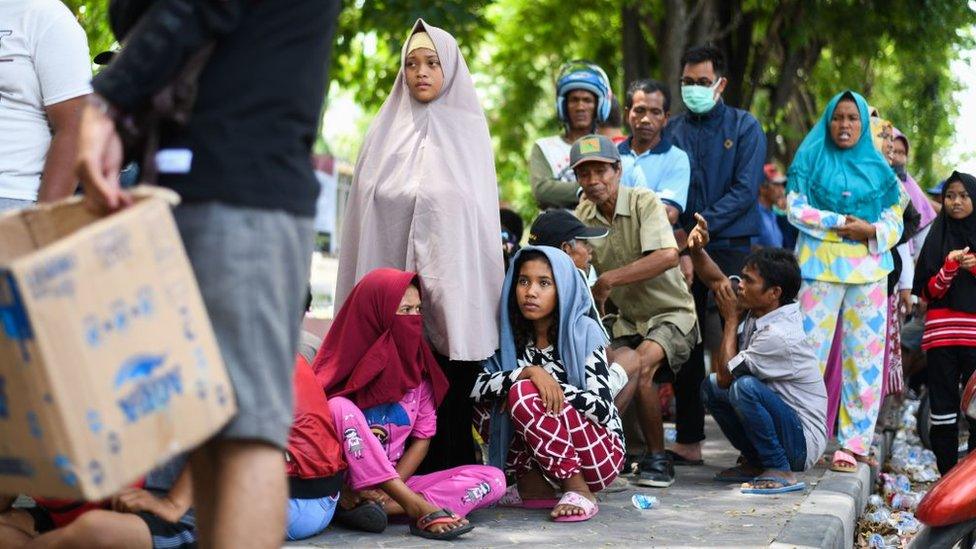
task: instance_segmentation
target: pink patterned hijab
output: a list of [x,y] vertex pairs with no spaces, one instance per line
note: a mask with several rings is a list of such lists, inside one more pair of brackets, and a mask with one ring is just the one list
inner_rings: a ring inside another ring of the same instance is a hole
[[335,306],[338,311],[356,283],[374,268],[389,267],[418,273],[422,286],[425,330],[435,350],[453,360],[477,361],[491,357],[498,346],[498,302],[504,277],[497,182],[487,122],[467,66],[453,36],[418,19],[410,35],[425,30],[434,42],[445,78],[439,96],[426,104],[411,98],[403,68],[409,36],[404,44],[400,70],[392,90],[369,128],[357,163],[342,232]]

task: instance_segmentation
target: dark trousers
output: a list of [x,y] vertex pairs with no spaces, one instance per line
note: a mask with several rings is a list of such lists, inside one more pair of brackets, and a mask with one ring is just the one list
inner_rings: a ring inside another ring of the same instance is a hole
[[[676,443],[691,444],[704,440],[704,408],[702,404],[700,389],[706,376],[706,367],[704,357],[704,343],[699,343],[692,352],[689,359],[675,376],[674,386],[676,410]],[[726,275],[740,275],[745,260],[751,250],[747,247],[726,247],[707,250],[709,255]],[[696,277],[692,289],[700,328],[707,312],[709,289]]]
[[450,385],[443,401],[437,409],[437,432],[431,441],[428,453],[418,469],[417,474],[426,474],[444,470],[458,466],[477,463],[476,448],[473,436],[474,405],[470,395],[476,378],[482,371],[482,362],[454,361],[435,353],[436,358]]
[[[976,348],[970,347],[953,346],[932,348],[926,351],[931,424],[930,431],[930,438],[932,449],[936,456],[938,468],[941,474],[945,475],[958,461],[958,414],[960,410],[960,383],[965,384],[976,369]],[[976,448],[976,421],[967,418],[969,425],[969,450]]]
[[750,466],[783,471],[804,471],[806,458],[806,441],[800,420],[795,410],[785,403],[779,395],[754,376],[748,375],[737,378],[727,390],[718,386],[715,375],[711,375],[702,383],[701,390],[704,403],[728,440],[745,458]]

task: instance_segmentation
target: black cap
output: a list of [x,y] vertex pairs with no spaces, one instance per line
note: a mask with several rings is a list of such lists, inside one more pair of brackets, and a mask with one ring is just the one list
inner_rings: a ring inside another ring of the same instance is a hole
[[114,51],[103,51],[96,55],[93,60],[94,64],[102,66],[107,65],[114,59],[115,53]]
[[575,239],[594,239],[606,237],[609,231],[607,228],[589,227],[585,225],[571,213],[565,210],[549,210],[541,214],[534,222],[530,229],[529,244],[534,245],[544,245],[559,248],[562,243]]

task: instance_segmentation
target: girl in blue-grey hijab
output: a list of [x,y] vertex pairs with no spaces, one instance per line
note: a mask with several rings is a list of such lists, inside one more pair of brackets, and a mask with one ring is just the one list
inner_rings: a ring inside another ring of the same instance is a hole
[[[481,431],[489,446],[489,462],[504,469],[516,481],[500,504],[536,508],[554,508],[550,516],[559,523],[587,520],[598,513],[594,493],[608,486],[618,474],[624,458],[622,427],[609,384],[609,367],[605,352],[608,337],[592,314],[592,298],[585,281],[567,254],[557,248],[528,246],[518,251],[506,276],[501,299],[500,350],[486,363],[471,392],[482,413]],[[562,487],[563,495],[558,501],[547,479]]]
[[[788,171],[787,200],[789,221],[800,230],[795,250],[804,280],[798,297],[806,333],[816,347],[820,367],[825,377],[829,400],[827,430],[831,433],[836,419],[839,450],[832,456],[832,470],[855,473],[858,461],[870,462],[869,452],[881,403],[885,339],[888,309],[886,280],[893,267],[891,248],[899,241],[903,228],[902,215],[908,200],[896,175],[873,144],[867,102],[859,93],[847,91],[837,94],[828,104],[823,116],[804,139]],[[840,367],[828,369],[828,359],[837,326],[842,327]]]

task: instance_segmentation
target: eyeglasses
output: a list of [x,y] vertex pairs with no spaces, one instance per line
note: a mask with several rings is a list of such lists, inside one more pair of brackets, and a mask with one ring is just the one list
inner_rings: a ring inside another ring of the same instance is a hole
[[690,78],[685,77],[680,80],[681,85],[686,86],[692,86],[697,85],[706,87],[710,87],[715,83],[707,78],[703,77],[697,80]]

